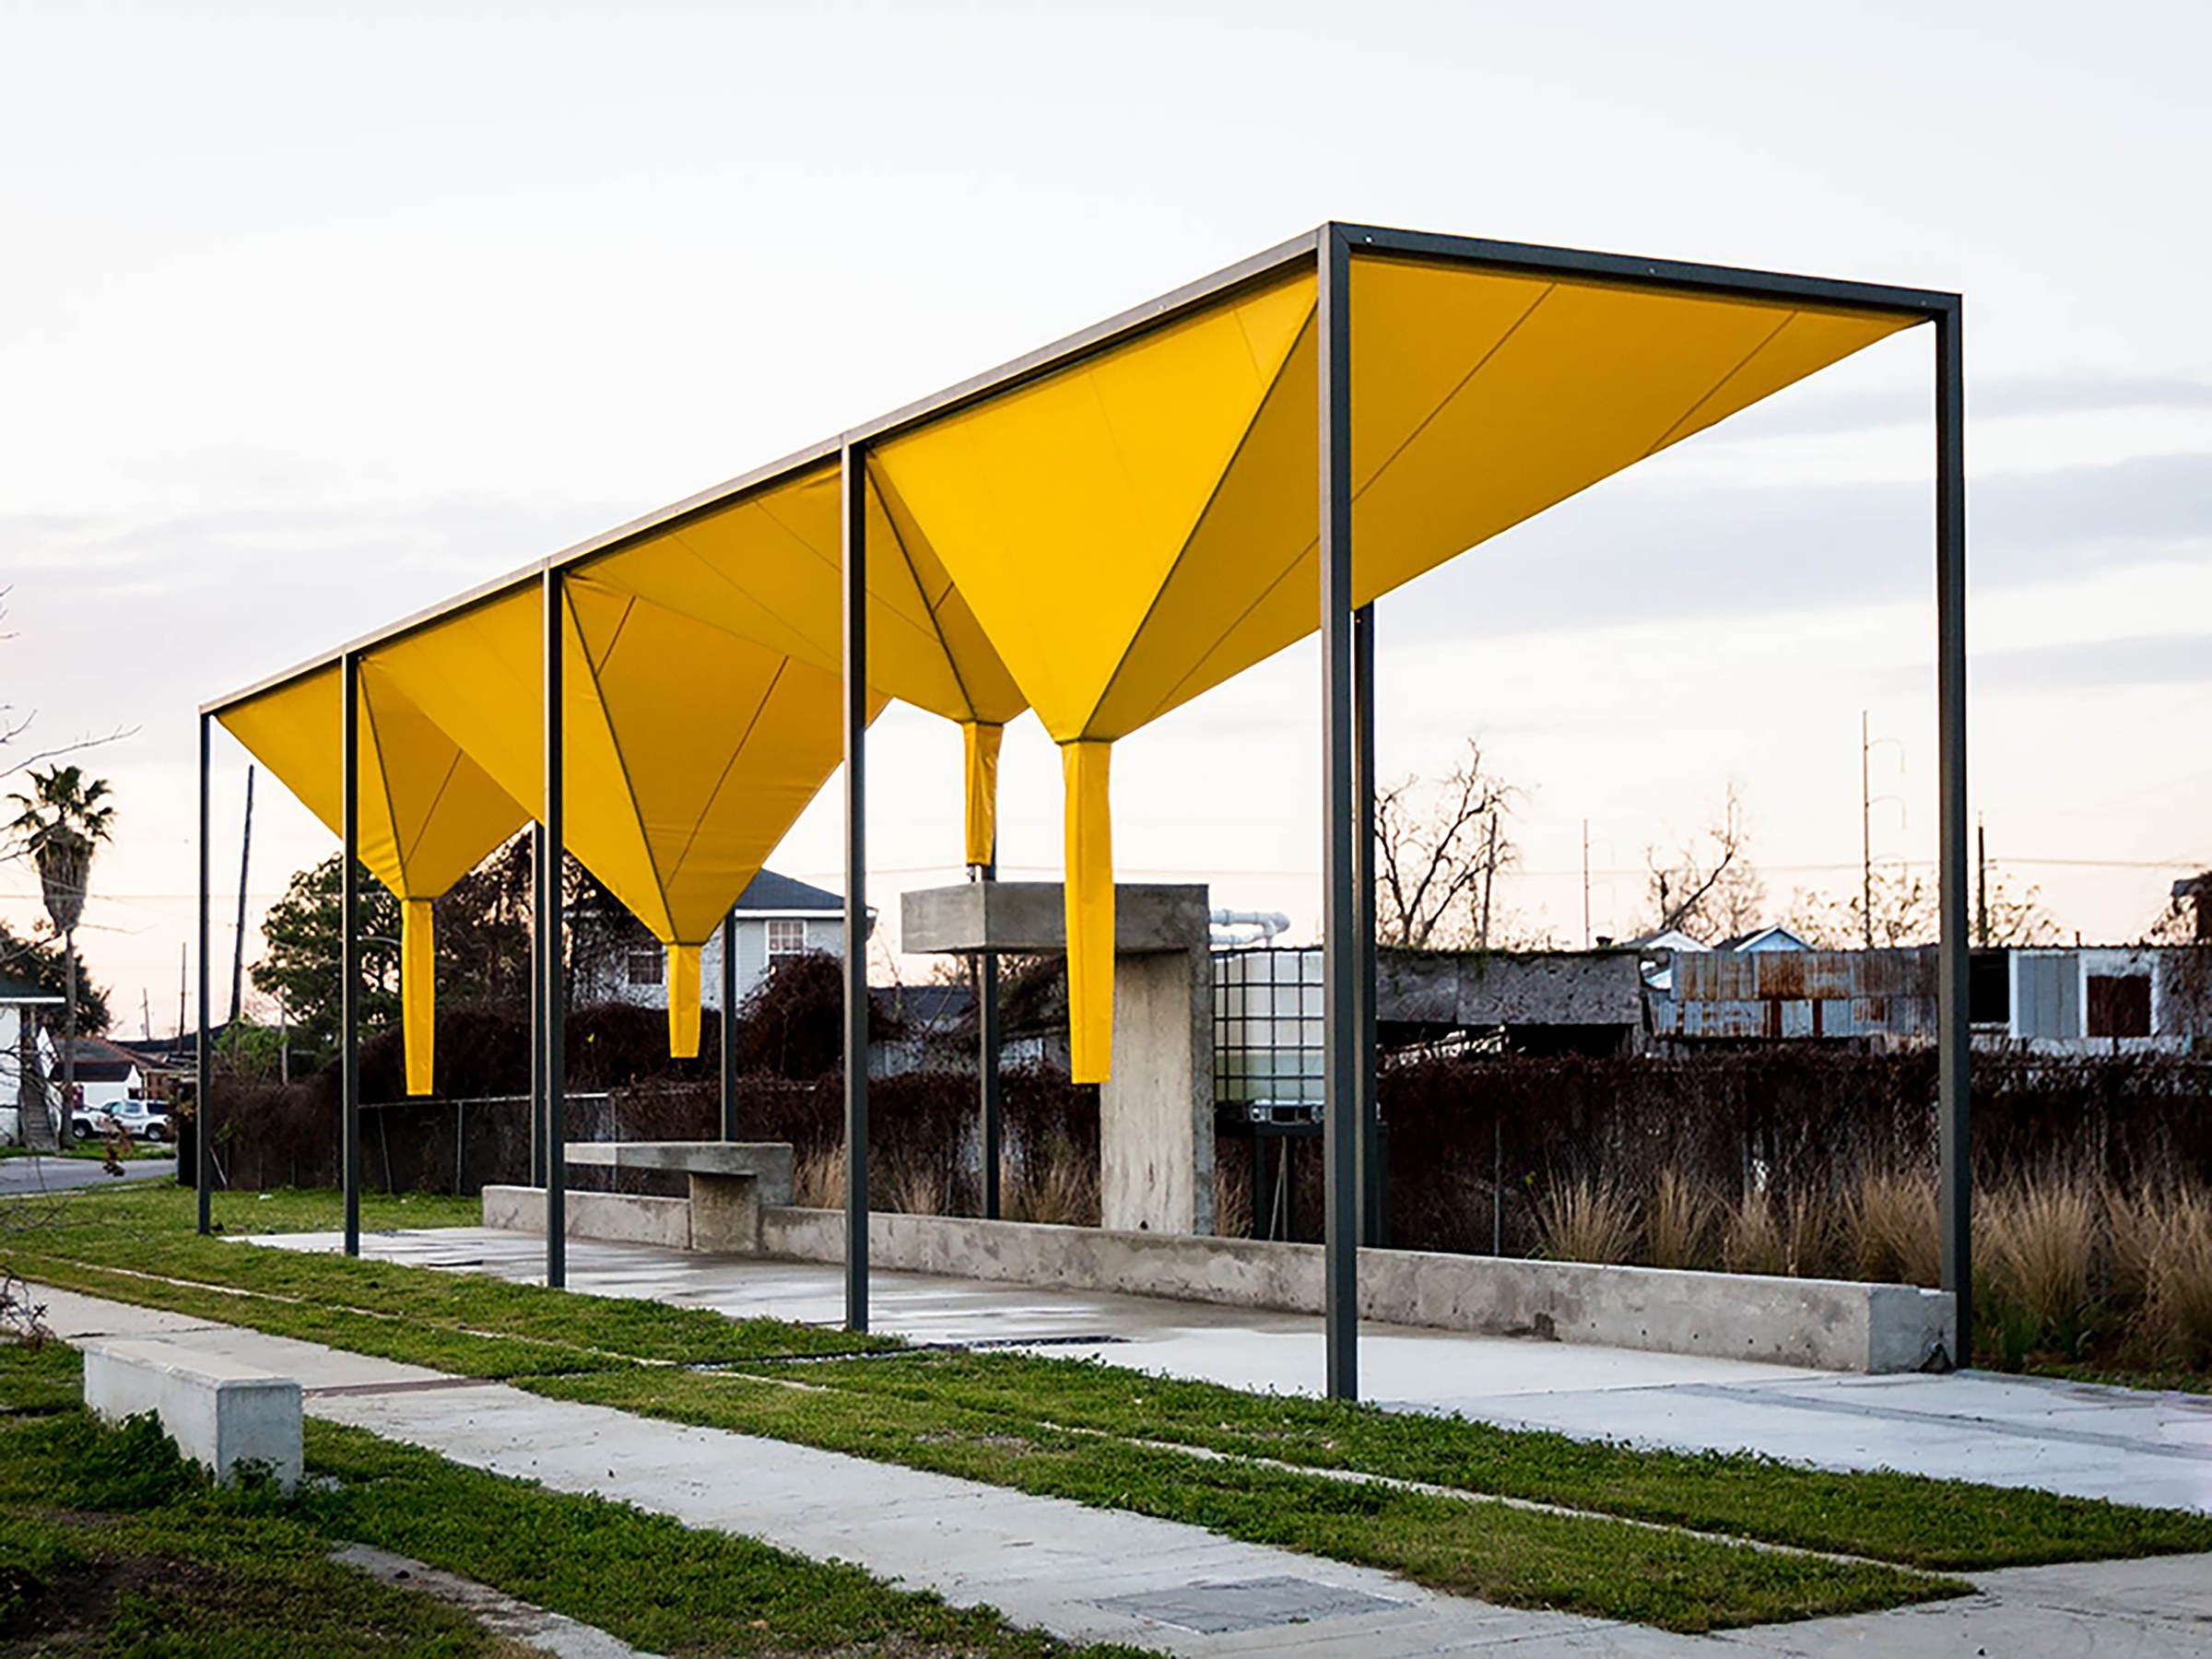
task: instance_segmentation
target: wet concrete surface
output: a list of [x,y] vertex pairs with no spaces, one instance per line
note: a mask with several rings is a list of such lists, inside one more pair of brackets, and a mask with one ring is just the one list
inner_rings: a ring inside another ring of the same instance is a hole
[[[1684,1449],[1747,1450],[1838,1470],[1885,1468],[2212,1512],[2212,1397],[2098,1387],[1986,1373],[1870,1376],[1517,1338],[1489,1337],[1368,1324],[1360,1335],[1362,1394],[1386,1407]],[[1318,1320],[1265,1311],[879,1272],[871,1277],[871,1328],[925,1343],[1024,1347],[1258,1391],[1317,1394],[1323,1377],[1323,1337]],[[833,1326],[843,1320],[842,1270],[833,1265],[710,1256],[630,1245],[570,1241],[571,1288]],[[543,1240],[510,1231],[467,1228],[364,1235],[364,1252],[378,1258],[524,1280],[542,1278]],[[335,1233],[273,1236],[259,1242],[308,1251],[337,1248]]]

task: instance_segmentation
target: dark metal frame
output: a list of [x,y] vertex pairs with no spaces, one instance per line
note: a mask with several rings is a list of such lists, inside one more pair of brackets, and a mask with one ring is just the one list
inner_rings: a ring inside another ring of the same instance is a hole
[[[1373,1120],[1372,622],[1352,606],[1349,488],[1349,336],[1345,288],[1351,257],[1390,257],[1580,282],[1883,312],[1935,324],[1940,858],[1939,1049],[1943,1281],[1958,1300],[1950,1358],[1971,1360],[1971,1114],[1967,1009],[1965,544],[1961,300],[1952,293],[1333,222],[1011,362],[555,555],[455,599],[203,707],[202,755],[201,1219],[207,1226],[206,881],[206,719],[264,690],[541,580],[553,596],[561,569],[721,509],[799,470],[838,464],[842,482],[846,924],[847,1322],[857,1330],[867,1324],[865,827],[865,456],[867,446],[1157,330],[1234,292],[1314,272],[1324,346],[1320,378],[1322,627],[1326,745],[1324,864],[1329,1031],[1325,1293],[1330,1394],[1356,1395],[1357,1242],[1383,1237]],[[541,932],[551,943],[544,971],[549,1279],[559,1254],[559,1120],[558,905],[540,888]],[[548,813],[553,867],[558,868],[558,632],[547,655]]]

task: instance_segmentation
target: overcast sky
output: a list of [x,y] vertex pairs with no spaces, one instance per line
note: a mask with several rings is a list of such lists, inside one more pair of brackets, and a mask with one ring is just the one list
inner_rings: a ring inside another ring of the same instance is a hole
[[[2212,841],[2212,332],[2206,325],[2208,13],[2201,6],[1236,5],[146,6],[0,4],[0,576],[10,584],[0,696],[35,722],[7,757],[121,726],[133,734],[86,759],[115,782],[119,818],[80,941],[127,1034],[174,1028],[180,948],[192,932],[193,712],[199,702],[535,557],[881,412],[1332,218],[1959,289],[1968,297],[1973,794],[1995,862],[2089,938],[2136,937]],[[1380,606],[1382,770],[1438,773],[1470,734],[1525,792],[1505,906],[1579,944],[1587,818],[1594,932],[1627,932],[1642,900],[1644,851],[1691,832],[1737,783],[1771,894],[1857,880],[1861,710],[1877,734],[1877,855],[1928,860],[1935,830],[1927,331],[1896,338],[1429,576]],[[1124,877],[1210,879],[1220,902],[1314,918],[1319,841],[1318,667],[1311,647],[1289,652],[1117,747],[1115,832]],[[897,711],[879,724],[878,894],[955,875],[959,791],[955,728]],[[1058,873],[1058,766],[1030,721],[1009,738],[1002,856],[1011,875]],[[256,911],[330,840],[276,787],[260,792],[249,900]],[[833,791],[786,841],[777,868],[835,884]],[[241,751],[218,744],[218,887],[234,892]],[[0,910],[29,922],[32,877],[7,865]]]

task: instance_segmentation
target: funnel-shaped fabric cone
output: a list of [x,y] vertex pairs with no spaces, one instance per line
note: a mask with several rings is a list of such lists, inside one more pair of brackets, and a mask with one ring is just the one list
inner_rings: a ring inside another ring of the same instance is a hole
[[434,1092],[435,994],[435,942],[433,905],[428,899],[402,900],[401,989],[406,1088],[408,1096],[426,1096]]
[[[670,951],[703,944],[843,757],[839,677],[786,653],[641,598],[625,585],[601,580],[594,563],[565,577],[564,679],[565,839],[577,856]],[[500,597],[379,650],[386,667],[491,773],[535,807],[542,798],[542,594],[534,588]],[[871,718],[885,700],[871,697]]]
[[[428,905],[529,821],[526,809],[369,659],[360,665],[358,788],[359,859],[403,903],[403,918],[419,927],[419,947],[402,943],[403,1011],[409,1094],[429,1093],[435,1008],[435,954]],[[335,664],[222,712],[220,722],[335,835],[342,835],[342,676]]]
[[965,862],[971,866],[986,866],[995,864],[997,789],[1000,753],[1004,733],[1003,724],[971,721],[963,726],[965,759]]
[[669,947],[665,952],[665,980],[671,1057],[695,1058],[700,1047],[701,996],[701,949],[699,946],[679,944]]
[[[1318,422],[1312,276],[1304,274],[1241,290],[1132,341],[971,405],[888,441],[874,453],[887,501],[912,519],[1051,734],[1061,742],[1118,739],[1317,628]],[[1559,501],[1900,328],[1912,318],[1540,277],[1355,253],[1351,272],[1354,598],[1363,604]],[[1068,924],[1072,952],[1088,902],[1071,865]],[[1071,981],[1071,1018],[1080,1030],[1091,990]]]
[[1115,946],[1115,888],[1112,865],[1109,780],[1112,746],[1103,742],[1077,741],[1063,745],[1066,917],[1072,1078],[1077,1083],[1105,1082],[1111,1075]]

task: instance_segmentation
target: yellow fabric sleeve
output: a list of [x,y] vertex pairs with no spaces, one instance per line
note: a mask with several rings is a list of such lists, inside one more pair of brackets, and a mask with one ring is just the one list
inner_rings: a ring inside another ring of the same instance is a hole
[[1004,732],[1003,724],[977,721],[964,723],[966,797],[966,864],[971,866],[994,865],[996,853],[996,813],[999,759]]
[[1065,888],[1072,1078],[1078,1083],[1102,1083],[1110,1078],[1112,1044],[1115,924],[1115,889],[1112,851],[1109,782],[1110,743],[1080,740],[1063,744],[1066,880]]
[[701,1006],[701,946],[676,944],[665,948],[665,969],[670,1050],[671,1058],[696,1058],[700,1049]]
[[406,1093],[410,1096],[430,1096],[434,1088],[435,992],[435,936],[432,900],[409,897],[402,900],[401,982],[403,1037]]

